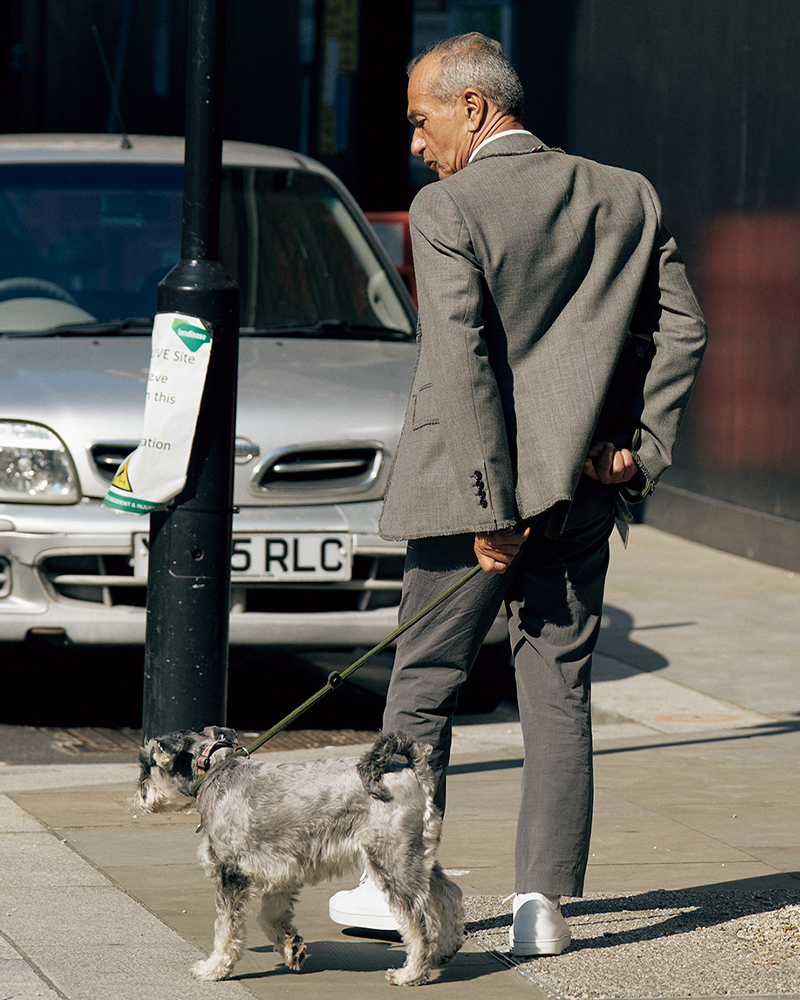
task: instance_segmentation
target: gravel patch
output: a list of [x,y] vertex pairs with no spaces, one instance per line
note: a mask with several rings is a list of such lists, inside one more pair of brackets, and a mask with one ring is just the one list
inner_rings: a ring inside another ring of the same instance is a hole
[[465,896],[466,928],[470,938],[507,961],[548,993],[566,1000],[603,1000],[613,998],[753,996],[800,994],[800,887],[756,890],[741,893],[697,889],[656,891],[628,896],[596,894],[561,904],[573,934],[572,946],[559,957],[511,958],[507,932],[511,922],[511,901],[498,896]]

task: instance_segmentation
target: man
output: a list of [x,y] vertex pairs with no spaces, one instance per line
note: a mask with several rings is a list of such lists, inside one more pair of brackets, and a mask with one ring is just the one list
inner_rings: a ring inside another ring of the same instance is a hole
[[[400,639],[384,717],[384,730],[401,729],[431,746],[438,804],[443,807],[455,697],[503,601],[507,605],[525,751],[516,851],[516,891],[510,943],[515,955],[558,954],[570,943],[570,931],[560,912],[560,896],[580,896],[587,862],[592,809],[592,750],[589,699],[591,658],[599,629],[610,533],[627,500],[643,500],[670,462],[673,444],[704,349],[707,332],[675,243],[662,225],[659,201],[645,178],[548,148],[521,126],[522,89],[499,44],[474,32],[435,44],[409,66],[408,117],[414,128],[411,150],[440,176],[417,195],[409,213],[419,300],[419,353],[410,401],[381,518],[382,535],[409,540],[400,617],[406,621],[478,561],[484,571]],[[340,922],[384,929],[393,924],[378,886],[364,881],[358,889],[333,896],[330,915]]]

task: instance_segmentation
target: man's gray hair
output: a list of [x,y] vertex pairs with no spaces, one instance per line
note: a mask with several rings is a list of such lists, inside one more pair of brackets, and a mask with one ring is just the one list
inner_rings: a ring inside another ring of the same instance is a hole
[[522,115],[524,96],[523,88],[516,72],[505,57],[500,43],[478,32],[472,32],[433,43],[409,63],[407,70],[409,76],[418,64],[430,55],[435,56],[440,60],[440,70],[432,84],[431,91],[434,97],[446,104],[453,104],[464,91],[470,88],[477,90],[503,113],[519,119]]

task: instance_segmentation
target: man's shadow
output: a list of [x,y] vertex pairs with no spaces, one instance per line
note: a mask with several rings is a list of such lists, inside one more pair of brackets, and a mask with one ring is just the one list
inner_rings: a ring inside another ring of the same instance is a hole
[[604,604],[600,633],[595,651],[606,657],[612,658],[639,671],[655,672],[668,666],[670,660],[638,639],[645,639],[649,630],[670,630],[693,626],[697,623],[692,620],[669,622],[647,627],[637,627],[633,617],[630,613],[620,608]]
[[[778,911],[783,907],[800,903],[800,871],[676,890],[657,890],[629,895],[620,895],[607,898],[587,898],[565,901],[562,905],[563,915],[576,927],[585,926],[586,919],[599,930],[590,936],[574,938],[568,953],[661,939],[719,925],[739,918]],[[512,921],[510,905],[508,911],[486,919],[471,921],[466,924],[467,933],[479,937],[481,931],[501,930],[510,926]],[[644,913],[652,914],[645,925],[641,923]],[[664,911],[665,915],[659,920],[658,911]],[[529,957],[518,961],[531,961]]]

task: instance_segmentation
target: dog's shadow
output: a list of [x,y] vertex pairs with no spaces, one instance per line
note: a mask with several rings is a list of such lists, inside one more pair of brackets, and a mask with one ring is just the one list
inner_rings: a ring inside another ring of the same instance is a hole
[[264,968],[259,971],[247,971],[235,972],[231,978],[246,981],[282,976],[305,978],[330,972],[384,972],[392,966],[400,967],[405,959],[405,953],[399,940],[394,951],[391,946],[393,942],[381,941],[358,942],[348,941],[306,940],[307,956],[301,971],[297,972],[289,969],[283,962],[282,957],[268,944],[249,947],[245,953],[259,958],[253,961]]
[[[253,964],[268,965],[274,960],[274,964],[259,971],[242,971],[231,976],[235,980],[260,980],[280,976],[295,976],[300,978],[330,973],[383,973],[390,968],[399,968],[406,958],[400,935],[390,932],[379,937],[378,934],[362,937],[350,930],[342,930],[342,937],[329,940],[306,940],[308,953],[301,972],[295,972],[287,968],[271,945],[266,944],[249,947],[245,955],[254,955]],[[487,953],[461,950],[452,961],[431,971],[430,982],[465,982],[478,979],[502,970],[506,967]]]

